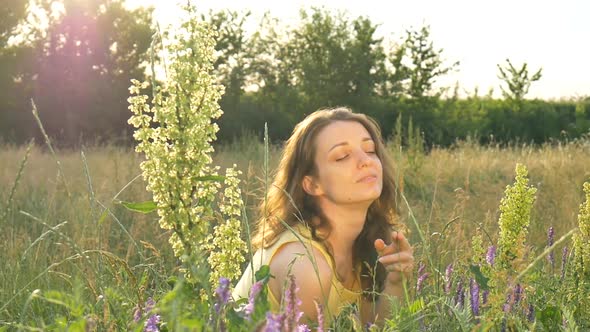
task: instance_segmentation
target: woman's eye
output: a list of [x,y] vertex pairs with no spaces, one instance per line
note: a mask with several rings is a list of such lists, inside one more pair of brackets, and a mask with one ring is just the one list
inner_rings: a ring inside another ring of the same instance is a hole
[[344,155],[346,156],[343,156],[339,158],[336,159],[336,161],[341,161],[346,159],[346,157],[347,159],[349,155]]

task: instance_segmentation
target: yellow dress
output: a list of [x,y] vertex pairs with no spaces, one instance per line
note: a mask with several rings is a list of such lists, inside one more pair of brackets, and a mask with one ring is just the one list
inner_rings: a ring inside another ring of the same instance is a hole
[[[253,261],[248,265],[241,278],[234,289],[233,294],[234,301],[240,298],[248,298],[250,288],[255,281],[254,273],[263,265],[269,265],[273,257],[280,247],[288,243],[295,242],[300,242],[298,236],[303,240],[304,244],[308,249],[310,244],[322,254],[332,270],[333,274],[326,307],[324,309],[325,323],[328,324],[333,317],[337,316],[344,307],[351,304],[355,304],[360,308],[361,291],[360,286],[360,275],[357,275],[357,281],[355,284],[359,289],[346,289],[336,277],[335,269],[332,261],[324,246],[320,243],[311,239],[310,231],[302,225],[298,225],[293,228],[297,234],[290,230],[284,231],[273,245],[265,249],[259,249],[253,256]],[[279,312],[280,308],[280,303],[268,288],[268,298],[272,312]],[[316,273],[312,269],[309,273]]]

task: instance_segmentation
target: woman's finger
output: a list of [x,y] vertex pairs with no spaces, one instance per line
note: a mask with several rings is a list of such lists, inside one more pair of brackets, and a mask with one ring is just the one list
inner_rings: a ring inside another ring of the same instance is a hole
[[399,251],[410,251],[413,249],[412,248],[409,242],[405,236],[402,232],[392,232],[392,236],[393,242],[398,244],[399,248]]
[[407,252],[398,252],[400,253],[396,253],[388,255],[383,256],[378,259],[380,263],[384,264],[405,263],[413,262],[414,260],[413,256],[411,253]]
[[386,245],[384,241],[381,239],[376,239],[374,243],[375,248],[380,257],[381,256],[382,256],[394,253],[397,251],[398,245],[394,242],[393,242],[388,245]]
[[405,264],[393,263],[395,264],[390,264],[385,267],[386,271],[391,272],[409,272],[413,270],[413,264]]

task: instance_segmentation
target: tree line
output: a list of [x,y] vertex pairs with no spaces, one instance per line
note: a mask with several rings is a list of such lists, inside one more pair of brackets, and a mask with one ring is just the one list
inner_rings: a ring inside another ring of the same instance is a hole
[[[198,19],[208,21],[218,32],[216,49],[215,74],[226,88],[221,103],[224,114],[220,120],[219,143],[229,142],[246,134],[261,136],[266,121],[271,139],[278,141],[287,138],[295,123],[311,112],[322,107],[345,106],[370,115],[378,121],[386,138],[401,131],[422,137],[426,145],[449,146],[457,140],[471,137],[482,143],[518,141],[540,143],[565,137],[572,139],[588,133],[590,126],[590,98],[550,101],[525,98],[530,86],[542,78],[542,69],[530,71],[526,63],[514,66],[509,59],[498,65],[498,76],[501,80],[502,98],[493,98],[491,92],[481,95],[477,90],[465,97],[459,95],[460,86],[442,87],[437,82],[443,77],[459,68],[460,63],[445,60],[443,49],[435,47],[428,26],[407,30],[395,41],[377,36],[378,25],[366,17],[351,17],[349,13],[310,8],[300,10],[299,21],[290,27],[268,13],[264,16],[252,34],[245,27],[254,20],[249,12],[224,11],[203,13]],[[151,60],[159,55],[149,47],[159,30],[152,23],[152,10],[148,8],[127,9],[123,0],[9,0],[0,11],[0,139],[18,144],[40,135],[31,112],[31,98],[36,104],[47,133],[62,145],[75,146],[80,144],[109,142],[131,144],[131,129],[126,121],[130,115],[127,102],[130,79],[147,80]]]

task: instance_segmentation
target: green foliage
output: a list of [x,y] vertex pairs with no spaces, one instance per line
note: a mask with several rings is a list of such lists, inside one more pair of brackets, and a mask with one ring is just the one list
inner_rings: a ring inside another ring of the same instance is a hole
[[78,145],[82,142],[120,139],[126,129],[127,95],[125,91],[130,79],[143,79],[145,72],[144,64],[148,59],[147,53],[151,36],[151,10],[143,8],[128,10],[122,0],[110,1],[103,0],[93,1],[62,0],[58,1],[38,0],[29,2],[21,1],[10,3],[26,7],[26,13],[21,15],[22,8],[7,8],[8,12],[0,11],[0,21],[18,25],[18,29],[10,29],[8,33],[12,33],[13,43],[7,47],[0,41],[0,107],[3,115],[8,115],[0,128],[3,137],[17,142],[24,141],[36,135],[35,124],[28,111],[30,107],[30,97],[34,98],[39,107],[48,135],[55,139],[55,144]]
[[514,184],[507,186],[503,197],[500,206],[501,215],[498,221],[500,231],[498,242],[498,264],[504,269],[509,271],[514,268],[513,263],[520,263],[524,259],[525,251],[525,243],[526,237],[530,223],[530,216],[533,204],[535,200],[536,188],[528,185],[528,171],[524,165],[516,164],[516,176]]
[[[195,8],[188,3],[184,8],[188,18],[174,31],[165,31],[162,36],[165,51],[171,56],[167,66],[168,78],[160,85],[152,81],[153,99],[148,103],[149,96],[142,91],[149,86],[148,82],[131,81],[129,104],[133,114],[128,122],[136,128],[134,136],[138,143],[135,151],[144,153],[146,158],[140,165],[148,190],[152,192],[160,219],[160,227],[172,231],[169,240],[176,255],[186,264],[193,265],[201,261],[191,261],[198,254],[205,251],[209,253],[207,261],[213,271],[210,277],[213,284],[222,276],[233,279],[240,275],[240,264],[244,261],[245,244],[241,239],[241,193],[239,187],[238,171],[228,168],[225,177],[225,190],[219,208],[224,220],[213,227],[212,222],[216,220],[215,205],[217,192],[222,186],[215,181],[204,181],[219,179],[218,168],[212,165],[212,142],[216,139],[217,125],[212,122],[223,114],[218,103],[224,88],[218,84],[212,74],[215,39],[209,26],[197,19]],[[194,276],[186,275],[189,280]]]
[[[443,49],[436,49],[430,39],[430,26],[424,26],[417,30],[406,30],[406,37],[401,46],[396,56],[403,58],[396,61],[400,63],[399,71],[405,75],[404,79],[406,86],[405,91],[410,98],[421,99],[427,96],[440,96],[442,90],[433,90],[433,85],[439,77],[443,76],[456,69],[460,62],[455,62],[449,66],[445,66],[442,56]],[[408,58],[408,65],[404,65],[404,58]]]
[[501,86],[503,96],[510,102],[514,104],[515,110],[518,110],[524,97],[528,92],[532,82],[540,80],[542,73],[542,69],[540,69],[529,77],[529,72],[527,68],[527,63],[524,63],[520,69],[515,68],[512,64],[509,59],[506,59],[506,63],[503,67],[499,64],[497,65],[499,72],[498,77],[507,85],[507,89]]
[[129,210],[136,212],[145,213],[145,214],[150,213],[157,210],[157,206],[153,201],[139,202],[140,203],[128,202],[120,201],[119,203]]
[[[253,331],[264,327],[269,307],[266,284],[271,276],[267,266],[256,272],[256,279],[262,283],[261,292],[253,299],[254,309],[249,317],[245,309],[246,301],[225,301],[212,279],[222,274],[231,277],[239,258],[232,254],[240,251],[239,228],[242,210],[239,174],[231,167],[223,178],[212,168],[212,144],[216,128],[210,123],[219,113],[220,88],[211,75],[214,41],[208,28],[199,21],[190,19],[185,26],[187,33],[168,45],[170,53],[177,57],[170,65],[171,78],[154,86],[152,99],[142,91],[149,85],[136,81],[132,87],[132,122],[137,126],[140,149],[146,153],[143,169],[147,184],[154,194],[152,202],[145,195],[145,183],[137,184],[141,190],[125,200],[117,198],[131,183],[121,184],[115,197],[97,198],[84,152],[82,158],[86,180],[81,187],[65,180],[63,168],[47,138],[47,143],[53,158],[39,164],[41,170],[57,163],[57,176],[46,184],[35,177],[24,192],[19,192],[32,145],[20,155],[6,191],[0,192],[3,215],[0,221],[9,228],[2,235],[0,257],[9,263],[0,272],[0,330],[42,330],[73,331],[100,330],[141,330],[156,317],[161,331],[205,330]],[[498,241],[500,256],[493,267],[481,257],[486,242],[480,232],[472,241],[471,253],[460,246],[469,231],[469,221],[454,229],[454,220],[484,219],[481,215],[464,217],[465,207],[455,206],[443,228],[430,234],[438,226],[427,224],[428,232],[424,232],[420,223],[415,223],[420,238],[413,241],[431,276],[420,293],[413,287],[407,290],[408,297],[392,302],[392,312],[383,329],[392,331],[503,330],[584,330],[590,328],[588,268],[590,184],[584,184],[585,200],[580,207],[577,231],[570,231],[526,265],[536,253],[533,247],[527,247],[532,207],[536,190],[528,184],[527,169],[518,164],[515,183],[507,187],[500,206]],[[453,164],[446,159],[429,166],[425,160],[443,152],[434,149],[431,155],[423,154],[419,121],[410,112],[403,139],[401,115],[396,125],[397,149],[403,140],[423,158],[414,171],[422,184],[414,187],[423,194],[414,196],[414,204],[421,205],[426,193],[437,195],[438,178],[430,179],[424,169],[436,167],[436,175],[444,171],[443,163]],[[472,176],[471,165],[479,162],[483,154],[479,147],[447,152],[462,163],[466,153],[476,152],[461,180],[465,195],[474,192],[473,183],[484,178],[486,188],[507,180],[500,171],[478,166],[484,170]],[[533,172],[540,172],[551,155],[562,153],[558,165],[574,173],[570,154],[584,158],[585,142],[571,142],[548,151]],[[558,271],[543,258],[574,233],[573,254],[564,256],[563,271]],[[336,330],[363,330],[357,308],[349,307],[333,321]],[[146,240],[136,241],[138,234],[157,240],[172,233],[194,238],[172,241],[186,274],[178,270],[177,262],[162,242],[157,247]],[[358,20],[355,28],[359,35],[359,49],[368,50],[373,30],[368,21]],[[476,95],[467,102],[484,112],[505,110],[502,105]],[[126,166],[117,165],[104,183],[134,177],[122,171],[137,170],[138,158]],[[155,229],[149,215],[140,214],[130,217],[128,209],[152,212],[155,204],[168,232]],[[518,160],[536,152],[527,148],[503,150],[501,157],[484,164],[510,164],[506,157],[515,152]],[[421,105],[444,106],[444,101],[427,99],[426,103],[402,100],[405,113]],[[192,225],[186,228],[187,213],[173,214],[182,208],[198,210]],[[456,271],[447,278],[442,272],[443,260],[451,258]],[[437,237],[455,242],[447,249],[429,244]],[[319,14],[310,23],[333,27],[328,18]],[[428,208],[435,220],[439,207],[434,196]],[[353,87],[362,95],[371,80],[366,79]],[[223,192],[224,201],[216,205],[222,180],[228,189]],[[119,162],[112,154],[96,163],[102,167],[107,161]],[[523,120],[537,114],[523,107]],[[399,154],[399,160],[411,164],[412,156]],[[449,175],[450,191],[456,193],[453,176]],[[155,307],[147,309],[150,296],[157,301]],[[489,288],[490,292],[485,305],[481,293]],[[499,149],[490,145],[487,153],[494,155]],[[574,116],[584,117],[581,105]],[[238,153],[230,152],[232,164]],[[449,290],[442,286],[442,281],[449,282]],[[544,178],[544,188],[552,184]],[[563,183],[566,177],[559,177],[556,182]],[[205,194],[193,196],[195,190]]]
[[[590,105],[586,97],[564,101],[524,100],[531,83],[540,78],[540,72],[529,73],[526,64],[515,68],[510,62],[497,66],[507,87],[502,87],[506,100],[494,100],[491,95],[459,97],[460,84],[455,85],[455,95],[445,94],[450,87],[437,85],[438,80],[458,68],[458,63],[446,63],[443,49],[436,48],[429,25],[405,31],[396,45],[388,38],[379,37],[379,26],[366,17],[319,8],[301,10],[299,21],[290,27],[268,13],[251,35],[246,32],[253,19],[249,12],[221,11],[198,14],[218,32],[212,69],[216,82],[225,86],[225,93],[219,102],[226,115],[217,120],[219,142],[228,143],[248,132],[262,138],[262,123],[269,123],[270,137],[273,141],[286,139],[293,126],[307,114],[320,107],[344,105],[373,116],[380,123],[384,137],[392,135],[396,118],[403,112],[406,120],[403,125],[405,132],[411,116],[414,128],[420,128],[426,149],[436,145],[446,147],[469,137],[478,142],[507,144],[522,142],[540,144],[557,140],[577,139],[590,131]],[[0,47],[0,135],[5,141],[21,143],[36,135],[35,123],[28,113],[30,95],[34,96],[47,131],[56,144],[75,145],[109,141],[130,144],[130,131],[126,124],[126,95],[123,89],[131,79],[145,80],[151,36],[151,11],[141,8],[129,12],[121,0],[84,2],[61,0],[64,10],[51,17],[50,1],[40,0],[34,1],[40,9],[35,11],[22,0],[10,0],[5,11],[0,11],[0,44],[13,34],[23,42]],[[47,27],[32,26],[23,19],[32,15],[47,17]],[[147,68],[148,76],[156,68]],[[66,61],[75,56],[79,61]]]

